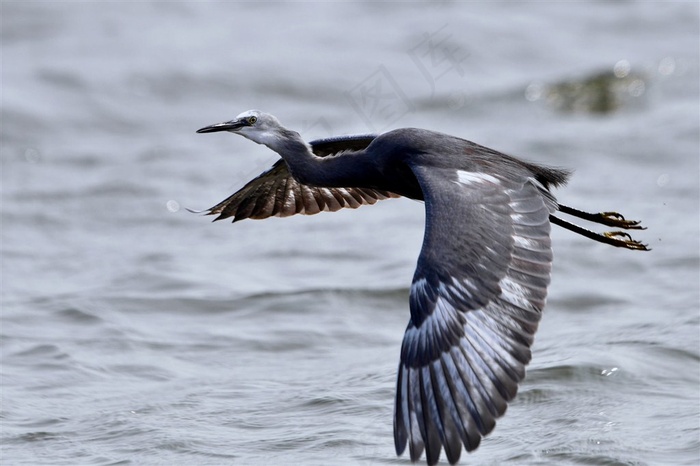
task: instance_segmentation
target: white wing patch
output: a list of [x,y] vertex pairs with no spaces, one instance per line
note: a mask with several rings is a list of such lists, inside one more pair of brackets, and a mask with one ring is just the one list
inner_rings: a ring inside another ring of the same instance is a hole
[[463,171],[464,170],[457,170],[457,183],[465,185],[481,184],[488,183],[496,184],[500,184],[499,180],[493,176],[483,173]]
[[404,344],[410,346],[410,350],[411,354],[429,353],[441,339],[443,335],[448,334],[448,329],[455,321],[459,321],[459,312],[444,298],[445,289],[441,283],[440,290],[440,294],[437,298],[433,312],[428,315],[419,327],[411,325],[406,331],[404,338]]
[[541,247],[537,241],[530,238],[523,237],[519,235],[513,235],[515,245],[521,248],[535,250]]
[[455,290],[462,294],[464,298],[473,299],[473,295],[472,290],[476,290],[478,289],[470,279],[465,277],[460,279],[453,277],[452,280],[452,284],[453,290]]
[[500,280],[499,284],[501,291],[500,298],[522,309],[540,312],[527,298],[530,297],[530,290],[521,284],[516,282],[511,277],[507,276]]
[[425,293],[425,289],[427,284],[427,282],[425,278],[420,278],[412,283],[411,288],[411,294],[418,293]]

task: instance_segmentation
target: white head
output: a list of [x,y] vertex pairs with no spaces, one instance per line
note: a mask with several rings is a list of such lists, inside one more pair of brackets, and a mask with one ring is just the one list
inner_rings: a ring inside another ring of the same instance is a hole
[[222,131],[226,131],[241,135],[254,142],[268,146],[273,146],[284,137],[285,130],[274,116],[257,110],[249,110],[240,114],[233,120],[208,126],[197,131],[197,133],[206,133]]

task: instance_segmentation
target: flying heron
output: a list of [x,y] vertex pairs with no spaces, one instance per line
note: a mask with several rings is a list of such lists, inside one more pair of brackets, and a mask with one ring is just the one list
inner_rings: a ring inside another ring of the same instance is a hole
[[398,129],[378,135],[340,136],[306,143],[298,133],[284,128],[274,116],[252,109],[229,121],[204,127],[198,133],[229,131],[266,146],[282,156],[273,166],[225,200],[206,211],[220,219],[233,217],[233,221],[318,213],[373,204],[379,200],[401,196],[425,202],[426,215],[424,239],[410,290],[410,318],[402,343],[397,379],[394,413],[394,439],[397,456],[402,454],[408,445],[411,461],[418,461],[425,449],[427,465],[437,464],[443,447],[451,465],[458,461],[463,447],[471,452],[490,431],[515,395],[531,357],[531,345],[544,307],[552,262],[550,222],[602,243],[634,250],[647,250],[646,246],[620,231],[597,233],[554,216],[556,211],[588,221],[623,229],[642,229],[639,222],[627,220],[617,212],[589,213],[559,204],[549,190],[566,183],[570,172],[526,162],[461,138],[427,130],[411,128]]

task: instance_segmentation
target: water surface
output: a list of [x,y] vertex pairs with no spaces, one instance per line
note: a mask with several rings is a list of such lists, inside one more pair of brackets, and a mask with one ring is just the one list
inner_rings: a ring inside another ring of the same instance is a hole
[[268,149],[229,135],[197,135],[193,131],[255,107],[269,112],[308,139],[413,126],[448,132],[538,162],[577,169],[570,185],[557,193],[561,202],[590,210],[618,210],[650,227],[637,235],[654,249],[649,254],[615,249],[554,229],[555,264],[549,298],[525,383],[495,430],[473,454],[463,456],[462,464],[589,464],[696,465],[700,460],[700,238],[698,7],[695,3],[473,3],[409,4],[88,3],[2,2],[2,464],[410,464],[394,456],[391,421],[395,374],[401,340],[408,317],[408,289],[422,238],[423,206],[407,200],[391,200],[358,210],[306,217],[214,224],[185,210],[207,208],[225,197],[277,159]]

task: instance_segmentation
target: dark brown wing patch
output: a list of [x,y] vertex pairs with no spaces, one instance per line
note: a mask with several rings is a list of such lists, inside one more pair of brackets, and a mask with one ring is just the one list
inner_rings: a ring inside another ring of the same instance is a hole
[[[207,210],[207,215],[218,215],[215,220],[219,220],[232,217],[234,222],[248,218],[255,219],[262,219],[274,216],[285,217],[297,214],[311,215],[324,211],[332,212],[345,208],[354,209],[362,205],[371,205],[380,200],[401,196],[387,191],[365,188],[337,188],[315,187],[301,184],[292,177],[285,161],[280,159],[271,168],[249,182],[242,188],[228,198]],[[323,157],[349,150],[361,150],[367,147],[375,135],[343,137],[319,140],[310,143],[316,155]]]

